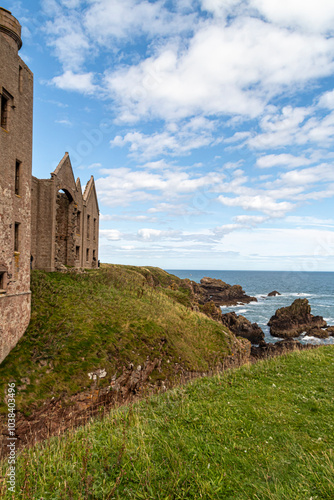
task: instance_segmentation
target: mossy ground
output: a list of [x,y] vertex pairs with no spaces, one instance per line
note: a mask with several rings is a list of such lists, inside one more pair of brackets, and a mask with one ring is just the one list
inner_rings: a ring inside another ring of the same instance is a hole
[[[154,372],[151,377],[164,379],[173,377],[173,368],[177,361],[185,370],[204,371],[214,366],[231,352],[232,336],[225,327],[202,314],[191,310],[190,292],[180,279],[158,268],[127,266],[105,265],[102,269],[81,274],[71,273],[48,273],[37,271],[32,272],[32,313],[29,328],[17,345],[0,366],[0,394],[4,397],[8,381],[15,382],[18,391],[17,408],[28,415],[44,401],[56,397],[67,397],[84,390],[92,383],[87,374],[99,368],[106,368],[108,376],[101,380],[101,386],[109,384],[112,376],[121,374],[122,368],[130,363],[141,365],[148,359],[163,358],[161,372]],[[2,396],[0,410],[3,414],[7,411]]]
[[[216,499],[233,500],[333,500],[334,484],[334,347],[326,346],[315,350],[296,352],[232,370],[216,377],[198,379],[193,382],[136,404],[114,410],[103,421],[96,421],[61,438],[55,438],[20,454],[17,465],[16,499],[75,500],[139,499],[146,500]],[[3,492],[3,499],[12,498],[11,494]],[[2,464],[2,477],[6,474],[6,464]]]

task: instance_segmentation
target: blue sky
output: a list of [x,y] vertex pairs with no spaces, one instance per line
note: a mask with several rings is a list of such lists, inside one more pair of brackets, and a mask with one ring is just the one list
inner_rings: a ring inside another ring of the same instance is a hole
[[334,153],[333,149],[334,129],[334,4],[332,0],[180,0],[176,1],[96,0],[33,0],[22,2],[2,0],[2,6],[12,11],[23,26],[21,56],[35,73],[33,174],[42,178],[47,178],[67,150],[70,154],[75,173],[85,183],[93,173],[96,182],[101,212],[100,257],[102,262],[142,265],[155,265],[168,269],[222,269],[334,271]]

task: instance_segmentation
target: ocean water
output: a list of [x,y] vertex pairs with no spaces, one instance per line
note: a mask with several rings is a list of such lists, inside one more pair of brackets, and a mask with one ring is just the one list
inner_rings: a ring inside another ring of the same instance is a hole
[[[222,307],[222,313],[233,311],[244,316],[252,322],[256,322],[261,327],[265,334],[265,341],[270,342],[281,340],[270,335],[269,327],[267,325],[268,321],[278,308],[289,306],[296,298],[307,298],[311,306],[311,314],[322,316],[330,326],[334,325],[334,272],[290,272],[268,271],[230,271],[166,270],[170,273],[182,278],[188,278],[199,283],[204,276],[220,279],[231,285],[240,284],[247,295],[256,297],[259,301],[230,307]],[[334,336],[327,339],[319,339],[308,336],[302,336],[297,339],[304,343],[323,344],[334,344]],[[267,297],[268,293],[275,291],[281,292],[281,296]]]

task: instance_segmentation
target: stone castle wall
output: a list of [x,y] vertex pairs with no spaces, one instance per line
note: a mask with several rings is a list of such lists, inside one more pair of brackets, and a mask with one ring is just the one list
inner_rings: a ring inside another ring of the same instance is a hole
[[1,115],[0,134],[0,320],[0,363],[27,329],[30,316],[30,256],[31,234],[31,194],[33,87],[33,74],[18,55],[18,50],[21,45],[19,22],[7,11],[0,8],[0,91],[1,95],[0,110]]
[[[75,182],[70,160],[67,152],[50,179],[38,179],[32,176],[32,129],[33,107],[33,74],[18,55],[18,51],[21,47],[21,26],[9,11],[0,7],[0,364],[25,332],[30,320],[30,268],[43,269],[47,271],[55,271],[64,265],[89,268],[97,267],[98,255],[98,230],[99,212],[93,176],[82,193],[80,179]],[[89,231],[86,225],[89,219]]]

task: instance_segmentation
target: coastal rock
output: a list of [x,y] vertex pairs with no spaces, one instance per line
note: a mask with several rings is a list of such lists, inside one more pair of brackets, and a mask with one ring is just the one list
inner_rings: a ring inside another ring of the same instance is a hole
[[282,295],[277,291],[273,291],[269,293],[268,296],[269,297],[277,296]]
[[307,335],[313,337],[324,339],[329,337],[329,334],[328,330],[319,328],[313,328],[309,330],[308,329]]
[[238,316],[235,312],[229,312],[231,313],[222,314],[221,319],[222,323],[233,333],[237,336],[242,337],[248,340],[253,344],[256,344],[260,342],[264,339],[264,334],[261,328],[255,323],[251,323],[248,319],[241,315]]
[[330,336],[334,336],[334,326],[329,326],[327,327],[327,331],[329,335]]
[[256,359],[270,357],[278,355],[290,351],[308,349],[315,347],[310,344],[303,344],[297,340],[291,339],[286,339],[273,343],[267,343],[264,341],[260,342],[258,346],[251,346],[251,356]]
[[327,325],[326,321],[321,316],[313,316],[311,313],[311,308],[307,299],[296,299],[290,306],[281,308],[277,310],[274,316],[272,316],[268,323],[271,335],[277,337],[286,338],[290,338],[298,336],[305,331],[307,333],[311,330],[315,328],[321,329],[326,327]]
[[236,305],[239,303],[247,303],[258,300],[254,297],[247,296],[244,291],[240,285],[234,285],[232,286],[226,283],[219,279],[204,277],[200,282],[200,300],[207,302],[213,301],[218,307],[223,305],[230,306]]

